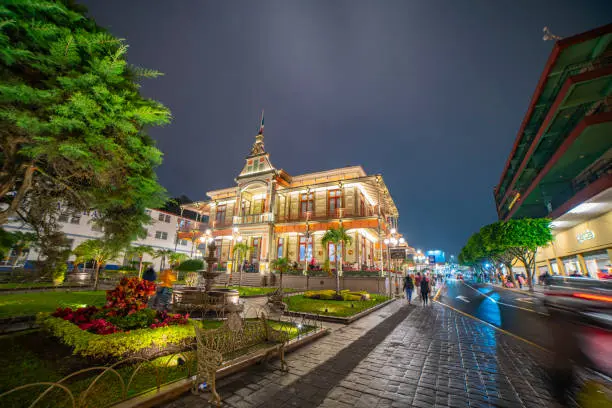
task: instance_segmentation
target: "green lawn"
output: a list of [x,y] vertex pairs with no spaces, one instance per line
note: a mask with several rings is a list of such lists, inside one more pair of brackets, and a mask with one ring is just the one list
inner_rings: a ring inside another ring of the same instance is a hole
[[[50,282],[35,282],[37,283],[31,282],[33,283],[4,283],[0,284],[0,289],[18,289],[39,288],[56,287]],[[57,286],[60,287],[62,286]]]
[[346,301],[328,300],[312,299],[306,298],[302,295],[298,295],[287,297],[284,301],[288,306],[290,311],[310,313],[330,316],[343,317],[349,317],[370,308],[387,300],[389,298],[381,295],[371,294],[371,300],[365,301]]
[[[33,330],[0,337],[0,394],[18,386],[41,381],[56,381],[72,373],[90,367],[103,365],[77,355],[73,355],[70,347],[63,345],[60,341],[41,330]],[[184,352],[182,356],[188,360],[184,364],[177,354],[162,357],[152,360],[150,365],[145,365],[138,373],[128,391],[128,397],[153,389],[156,383],[156,369],[161,384],[168,383],[189,376],[188,369],[195,370],[195,356],[193,352]],[[121,398],[120,387],[116,377],[109,373],[104,375],[94,387],[87,399],[89,406],[107,406]],[[0,400],[0,407],[19,407],[28,406],[44,389],[43,385],[19,391]],[[91,384],[93,379],[99,372],[89,371],[66,384],[76,398]],[[65,395],[58,392],[51,392],[37,407],[68,407]],[[273,321],[269,322],[274,329],[287,331],[291,339],[297,337],[299,331],[296,327]],[[136,367],[132,365],[124,365],[117,370],[126,384]],[[222,321],[204,321],[204,327],[212,329],[220,326]],[[305,327],[300,330],[301,335],[311,331],[314,327]]]
[[39,312],[52,312],[59,307],[82,307],[90,305],[103,306],[105,302],[106,291],[80,291],[68,292],[45,292],[14,294],[0,294],[0,318],[29,315],[34,315]]

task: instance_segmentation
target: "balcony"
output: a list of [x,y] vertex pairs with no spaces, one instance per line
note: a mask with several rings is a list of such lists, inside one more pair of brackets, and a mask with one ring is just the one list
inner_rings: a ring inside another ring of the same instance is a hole
[[274,218],[273,214],[269,212],[265,212],[267,213],[253,214],[241,216],[233,216],[233,224],[236,225],[257,224],[264,223],[273,222]]
[[317,215],[310,212],[302,212],[295,214],[290,214],[280,215],[276,217],[276,222],[300,222],[321,220],[350,218],[369,217],[377,216],[370,211],[364,211],[363,213],[355,212],[351,209],[340,208],[338,209],[326,212],[326,213]]
[[204,231],[208,228],[206,223],[199,222],[193,221],[188,221],[184,222],[181,222],[178,227],[178,231],[183,232],[200,231]]

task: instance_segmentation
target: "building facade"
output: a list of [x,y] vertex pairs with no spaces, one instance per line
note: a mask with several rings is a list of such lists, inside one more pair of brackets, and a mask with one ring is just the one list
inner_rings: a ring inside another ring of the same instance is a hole
[[[201,228],[199,223],[193,220],[160,210],[149,208],[148,213],[151,217],[151,223],[146,226],[147,234],[146,238],[133,241],[132,246],[150,246],[156,250],[171,250],[189,255],[195,254],[195,248],[192,241],[177,238],[177,227],[190,228]],[[93,222],[97,215],[96,211],[75,214],[67,211],[60,215],[59,220],[62,232],[66,234],[71,250],[84,241],[91,239],[102,238],[103,233]],[[33,261],[37,260],[39,255],[35,247],[23,252],[17,260],[18,252],[11,250],[9,256],[2,261],[1,265],[19,265],[28,260]],[[18,220],[14,218],[10,223],[3,226],[4,230],[11,231],[33,232],[29,227]],[[108,263],[107,267],[113,268],[123,264],[126,260],[120,258]],[[153,258],[146,254],[143,261],[152,262]],[[72,254],[70,260],[75,259]]]
[[557,41],[538,84],[494,194],[499,219],[551,217],[555,240],[550,246],[539,251],[536,260],[539,271],[554,274],[575,274],[599,277],[610,272],[612,237],[611,211],[612,207],[612,24],[591,31]]
[[[370,270],[380,270],[380,263],[386,253],[380,238],[387,236],[390,230],[397,227],[398,211],[381,175],[367,175],[361,166],[355,166],[294,176],[274,167],[264,146],[263,127],[255,141],[242,170],[235,179],[236,185],[228,188],[207,192],[209,200],[183,205],[183,209],[194,211],[203,217],[209,216],[208,226],[203,230],[180,229],[178,236],[183,239],[200,241],[199,250],[204,251],[209,240],[214,239],[220,264],[234,271],[237,267],[232,249],[237,242],[245,242],[249,248],[246,261],[247,270],[252,272],[269,273],[271,260],[284,257],[296,268],[308,269],[308,265],[321,265],[328,257],[332,265],[338,260],[343,267]],[[327,229],[343,226],[353,240],[346,247],[321,244],[321,238]]]

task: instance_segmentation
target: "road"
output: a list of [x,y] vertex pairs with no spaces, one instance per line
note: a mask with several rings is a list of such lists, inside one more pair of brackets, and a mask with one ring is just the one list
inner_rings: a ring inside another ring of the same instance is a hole
[[529,295],[520,293],[483,283],[464,282],[457,280],[448,280],[441,292],[438,301],[477,318],[547,349],[552,349],[552,340],[547,329],[547,316],[538,312],[538,299]]

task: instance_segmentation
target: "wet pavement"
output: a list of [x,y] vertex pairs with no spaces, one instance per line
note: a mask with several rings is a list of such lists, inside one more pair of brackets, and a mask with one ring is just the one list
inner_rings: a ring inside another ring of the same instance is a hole
[[[254,366],[242,372],[219,381],[218,388],[226,407],[341,407],[490,407],[524,407],[547,406],[551,403],[544,368],[550,357],[546,352],[496,330],[490,326],[435,303],[428,307],[406,306],[404,300],[396,302],[348,326],[336,326],[330,335],[288,355],[289,373],[282,373],[276,361],[267,366]],[[197,396],[188,394],[164,407],[169,408],[206,407],[207,393]]]

